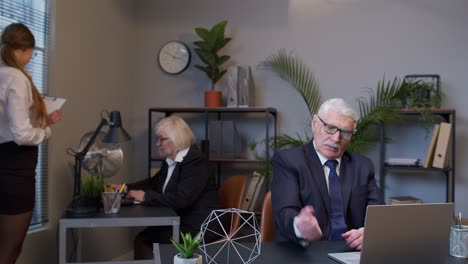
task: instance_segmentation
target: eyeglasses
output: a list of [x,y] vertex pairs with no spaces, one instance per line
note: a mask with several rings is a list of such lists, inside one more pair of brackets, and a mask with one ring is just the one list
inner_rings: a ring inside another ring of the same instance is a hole
[[346,139],[350,139],[352,135],[357,131],[355,130],[351,131],[347,130],[344,130],[332,125],[325,123],[317,114],[318,119],[324,124],[324,131],[329,134],[332,135],[339,131],[340,133],[340,138]]
[[161,143],[169,139],[168,137],[157,136],[156,138],[156,142],[159,143]]

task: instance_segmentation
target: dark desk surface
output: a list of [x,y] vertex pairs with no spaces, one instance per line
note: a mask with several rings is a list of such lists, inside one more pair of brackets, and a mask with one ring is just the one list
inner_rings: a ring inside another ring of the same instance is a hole
[[[318,263],[325,263],[336,264],[338,263],[328,258],[328,253],[351,251],[342,241],[317,241],[319,242],[314,242],[308,247],[304,248],[290,244],[264,243],[261,244],[261,255],[252,263],[257,264],[265,264],[284,263],[288,264],[303,263],[311,264]],[[174,247],[168,244],[160,245],[161,264],[169,264],[173,263],[173,256],[177,253]],[[468,259],[464,259],[447,256],[448,261],[445,263],[452,264],[460,264],[458,263],[468,264]],[[229,259],[229,264],[244,263],[235,255],[235,251],[231,249],[231,258]],[[219,263],[228,263],[227,261],[220,261]],[[226,255],[224,255],[224,260],[226,260]],[[203,263],[206,263],[205,258]]]
[[119,213],[113,214],[104,214],[102,207],[98,212],[98,213],[90,216],[76,217],[69,217],[65,212],[61,219],[83,219],[87,218],[94,219],[119,218],[124,218],[147,217],[176,217],[178,216],[174,210],[170,208],[164,207],[155,207],[139,205],[133,205],[129,206],[122,206]]

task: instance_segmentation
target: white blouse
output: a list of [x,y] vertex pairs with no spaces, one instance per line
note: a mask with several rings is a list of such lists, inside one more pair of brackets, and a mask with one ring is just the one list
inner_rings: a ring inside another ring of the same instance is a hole
[[38,145],[51,136],[51,131],[48,126],[45,130],[32,124],[32,116],[33,102],[31,85],[27,77],[18,69],[4,65],[4,63],[0,61],[0,144],[6,142],[13,141],[19,145]]

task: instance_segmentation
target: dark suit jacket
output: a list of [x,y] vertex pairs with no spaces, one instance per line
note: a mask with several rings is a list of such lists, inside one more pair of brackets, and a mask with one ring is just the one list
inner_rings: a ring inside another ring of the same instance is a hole
[[[279,242],[286,241],[299,243],[294,231],[293,225],[294,217],[298,215],[301,209],[307,205],[312,205],[315,210],[315,214],[323,234],[323,239],[329,239],[331,231],[330,217],[331,213],[331,204],[323,167],[311,141],[303,146],[277,151],[273,157],[273,176],[270,185],[272,193],[272,207],[275,220],[275,241]],[[381,195],[375,181],[373,164],[371,160],[359,154],[345,151],[341,159],[340,172],[340,177],[342,181],[343,198],[345,206],[345,218],[348,230],[363,227],[364,223],[367,205],[381,204]]]
[[141,189],[145,191],[145,200],[144,205],[157,206],[166,206],[175,210],[180,217],[181,223],[180,227],[181,231],[185,232],[189,231],[194,235],[200,231],[201,225],[212,210],[221,208],[217,193],[216,185],[210,179],[207,167],[207,162],[203,155],[197,147],[191,146],[187,154],[184,158],[182,162],[176,164],[175,168],[163,194],[162,189],[167,175],[168,167],[167,163],[163,162],[160,171],[153,177],[128,185],[129,190]]

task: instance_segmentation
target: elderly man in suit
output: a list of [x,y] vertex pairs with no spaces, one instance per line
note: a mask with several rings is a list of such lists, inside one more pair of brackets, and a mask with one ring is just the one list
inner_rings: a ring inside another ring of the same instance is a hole
[[276,152],[273,158],[273,177],[271,182],[272,202],[273,213],[275,217],[275,241],[280,242],[288,241],[305,246],[311,241],[318,240],[344,240],[352,248],[361,249],[363,240],[366,209],[367,205],[382,204],[381,195],[374,178],[374,168],[371,160],[361,155],[345,150],[354,133],[358,117],[354,110],[342,99],[335,98],[326,101],[321,106],[317,114],[313,116],[311,124],[313,139],[310,143],[298,147],[286,149]]

